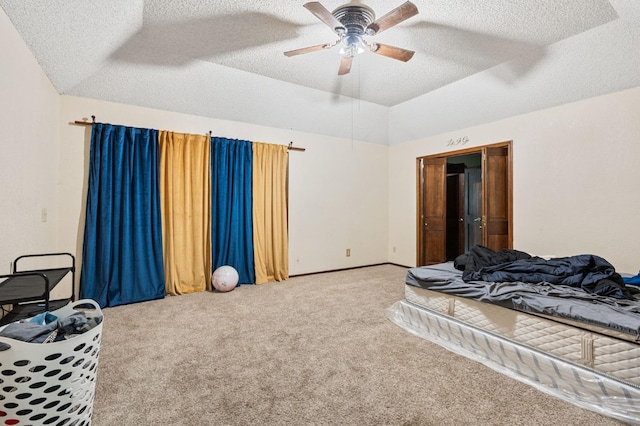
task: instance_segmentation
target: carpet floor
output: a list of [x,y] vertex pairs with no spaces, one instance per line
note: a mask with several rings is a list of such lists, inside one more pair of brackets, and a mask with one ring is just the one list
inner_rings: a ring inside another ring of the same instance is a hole
[[93,426],[130,425],[585,425],[620,425],[617,421],[557,399],[404,331],[386,318],[386,310],[395,302],[404,298],[403,286],[406,269],[391,265],[371,267],[291,278],[287,281],[256,286],[241,286],[228,293],[205,292],[104,309],[103,344],[99,361],[93,419]]

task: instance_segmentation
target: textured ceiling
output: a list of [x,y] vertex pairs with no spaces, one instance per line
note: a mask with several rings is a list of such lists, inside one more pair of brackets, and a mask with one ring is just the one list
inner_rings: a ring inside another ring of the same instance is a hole
[[[356,56],[350,74],[337,76],[340,60],[337,48],[287,58],[282,52],[335,41],[337,35],[303,6],[307,0],[51,0],[44,1],[0,0],[0,6],[60,94],[152,108],[223,120],[389,145],[450,132],[550,107],[640,86],[640,0],[414,0],[419,14],[367,40],[413,50],[416,54],[406,63],[368,52]],[[361,0],[380,17],[402,4],[404,0]],[[329,11],[345,4],[344,0],[321,0]],[[234,137],[251,138],[240,130]]]
[[[128,76],[152,84],[157,81],[158,91],[172,75],[185,74],[196,63],[203,62],[327,92],[344,95],[388,107],[407,101],[508,61],[512,69],[511,78],[523,78],[545,58],[548,46],[617,19],[616,10],[606,0],[413,0],[421,13],[394,27],[367,39],[416,51],[413,59],[405,63],[367,52],[355,57],[350,84],[344,84],[347,78],[337,75],[340,56],[336,48],[293,57],[283,56],[284,51],[334,41],[337,37],[331,30],[302,6],[305,1],[221,0],[53,0],[34,2],[19,0],[0,0],[0,4],[60,93],[101,98],[101,93],[92,93],[90,85],[84,84],[98,74],[101,79],[114,78],[101,89],[111,88]],[[364,0],[380,16],[401,4],[403,0]],[[331,11],[345,2],[340,0],[323,0],[322,4]],[[198,78],[207,78],[207,73],[198,72]],[[146,104],[133,98],[130,103]],[[186,80],[177,76],[175,82]]]

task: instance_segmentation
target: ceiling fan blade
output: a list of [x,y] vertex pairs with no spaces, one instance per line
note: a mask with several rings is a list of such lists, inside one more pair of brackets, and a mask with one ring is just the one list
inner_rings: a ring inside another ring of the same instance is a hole
[[345,27],[332,15],[330,11],[325,8],[320,2],[309,2],[303,5],[303,6],[316,16],[319,19],[333,30],[336,34],[340,35],[347,31],[346,30]]
[[324,43],[326,44],[317,45],[293,50],[284,52],[284,55],[290,57],[302,54],[310,53],[328,48],[332,46],[330,43]]
[[353,57],[349,56],[343,56],[341,60],[338,75],[344,75],[349,73],[352,65]]
[[413,51],[388,45],[377,43],[373,43],[371,49],[372,52],[387,57],[405,62],[409,61],[413,56],[415,52]]
[[419,12],[416,5],[408,1],[394,9],[370,24],[369,25],[366,30],[369,35],[375,35],[400,23],[418,14]]

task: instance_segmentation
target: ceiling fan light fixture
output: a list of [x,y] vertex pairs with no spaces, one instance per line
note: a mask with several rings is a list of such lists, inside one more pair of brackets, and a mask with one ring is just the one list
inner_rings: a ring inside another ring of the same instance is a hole
[[372,36],[393,27],[418,14],[418,8],[410,1],[406,1],[377,20],[374,11],[357,0],[351,0],[348,4],[339,7],[332,12],[327,9],[319,2],[309,2],[302,5],[337,34],[339,38],[334,42],[284,52],[285,56],[289,57],[324,49],[327,49],[340,44],[339,52],[342,56],[338,75],[349,74],[353,58],[358,54],[368,51],[393,59],[405,62],[411,59],[415,52],[405,49],[389,45],[377,43],[369,43],[364,36]]
[[348,35],[342,39],[341,46],[339,53],[344,56],[350,57],[354,57],[355,55],[363,53],[365,50],[364,45],[364,41],[360,35]]

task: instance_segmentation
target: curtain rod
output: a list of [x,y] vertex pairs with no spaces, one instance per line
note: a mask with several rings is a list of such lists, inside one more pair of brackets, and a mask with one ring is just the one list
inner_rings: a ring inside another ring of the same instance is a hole
[[[70,124],[89,126],[91,126],[96,123],[95,122],[95,115],[91,115],[92,121],[90,122],[86,118],[82,120],[77,120]],[[292,141],[287,145],[287,149],[291,151],[306,151],[306,148],[299,147],[295,147],[294,148],[293,143]],[[210,138],[212,136],[212,132],[210,131],[209,130],[209,134]]]

